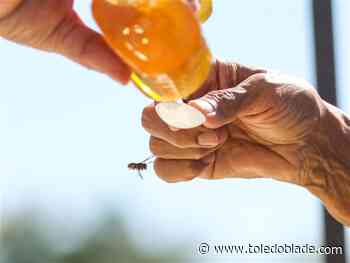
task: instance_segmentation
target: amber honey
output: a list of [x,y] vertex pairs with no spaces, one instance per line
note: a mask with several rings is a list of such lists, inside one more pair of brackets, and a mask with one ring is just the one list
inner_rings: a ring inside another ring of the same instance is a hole
[[101,29],[106,40],[110,46],[131,68],[134,72],[131,77],[136,86],[146,95],[157,101],[174,101],[186,98],[198,89],[208,76],[211,62],[211,54],[202,35],[199,19],[184,0],[93,0],[93,16]]

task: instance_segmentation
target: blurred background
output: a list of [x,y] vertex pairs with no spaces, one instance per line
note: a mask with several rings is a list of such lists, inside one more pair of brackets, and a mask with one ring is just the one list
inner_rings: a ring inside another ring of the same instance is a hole
[[[202,256],[197,252],[200,242],[237,244],[256,243],[288,243],[321,245],[324,241],[324,224],[322,207],[319,201],[306,191],[296,186],[265,180],[227,180],[214,182],[198,181],[170,186],[157,178],[151,169],[144,174],[145,180],[141,181],[136,174],[126,169],[129,162],[140,161],[149,155],[147,134],[141,129],[140,118],[143,107],[151,102],[130,85],[123,87],[104,76],[80,67],[59,56],[22,47],[0,39],[0,133],[0,218],[1,222],[0,263],[67,262],[71,263],[110,262],[243,262],[326,262],[324,257],[312,255],[235,256],[230,257]],[[211,49],[220,58],[275,69],[305,78],[316,85],[314,38],[311,0],[298,0],[288,1],[272,0],[214,1],[215,12],[203,28]],[[350,2],[346,0],[332,0],[335,36],[338,100],[341,107],[349,114],[350,58]],[[97,30],[90,11],[90,1],[76,0],[75,7],[86,23]],[[346,237],[350,241],[349,230]]]

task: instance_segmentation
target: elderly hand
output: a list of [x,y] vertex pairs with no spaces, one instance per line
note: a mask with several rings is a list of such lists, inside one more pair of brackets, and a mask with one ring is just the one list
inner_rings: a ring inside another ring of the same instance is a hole
[[320,117],[319,98],[311,86],[304,82],[277,74],[245,67],[237,64],[226,64],[218,62],[215,67],[210,78],[199,93],[207,93],[203,97],[188,102],[205,114],[207,118],[206,126],[190,130],[172,131],[159,118],[155,112],[154,106],[147,107],[144,111],[142,120],[144,128],[152,135],[150,145],[151,150],[156,157],[155,168],[158,175],[165,180],[171,182],[186,181],[197,177],[215,179],[231,177],[271,177],[287,181],[297,182],[300,163],[298,152],[303,145],[303,141],[310,133],[318,123]]
[[[321,199],[333,215],[343,222],[350,224],[350,163],[344,146],[342,152],[335,153],[334,143],[349,143],[350,139],[344,140],[344,115],[321,99],[311,85],[304,81],[273,72],[251,68],[236,64],[228,64],[217,62],[208,81],[189,103],[204,113],[207,119],[205,126],[190,130],[181,130],[175,131],[162,122],[156,114],[154,105],[145,108],[142,118],[143,127],[151,134],[150,149],[157,158],[154,165],[157,176],[168,182],[188,181],[197,178],[217,179],[228,178],[271,178],[304,186]],[[337,171],[332,171],[332,167],[338,167]],[[329,127],[331,122],[333,129]]]
[[12,41],[39,49],[58,53],[86,67],[103,73],[118,81],[125,83],[128,81],[130,73],[129,69],[121,60],[107,45],[100,34],[85,26],[73,9],[73,0],[0,0],[0,36]]

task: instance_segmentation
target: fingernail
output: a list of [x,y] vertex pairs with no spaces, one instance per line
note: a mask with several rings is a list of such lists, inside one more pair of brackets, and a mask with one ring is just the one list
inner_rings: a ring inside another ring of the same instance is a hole
[[180,129],[170,126],[169,125],[169,129],[174,132],[176,132],[180,130]]
[[198,136],[198,144],[204,146],[217,146],[219,143],[219,139],[218,135],[214,132],[205,132],[207,133],[203,133]]
[[193,106],[202,112],[207,113],[211,113],[215,110],[213,106],[213,105],[208,102],[204,100],[199,99],[197,100],[191,101],[189,104]]

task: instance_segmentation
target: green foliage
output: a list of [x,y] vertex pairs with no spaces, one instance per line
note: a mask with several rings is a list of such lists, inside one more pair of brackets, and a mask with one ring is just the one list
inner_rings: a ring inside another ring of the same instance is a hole
[[184,260],[174,255],[174,252],[169,253],[162,251],[155,256],[148,254],[139,248],[130,240],[127,230],[122,222],[121,217],[114,215],[108,215],[102,218],[99,222],[86,238],[79,240],[79,244],[68,251],[60,251],[58,244],[50,239],[47,230],[55,226],[44,226],[34,214],[18,216],[10,219],[3,225],[0,252],[0,262],[3,263],[115,263],[120,262],[124,263],[141,262],[184,262]]

